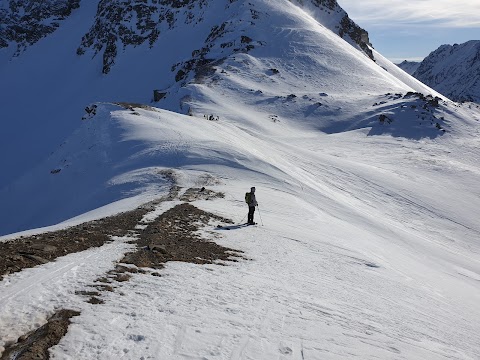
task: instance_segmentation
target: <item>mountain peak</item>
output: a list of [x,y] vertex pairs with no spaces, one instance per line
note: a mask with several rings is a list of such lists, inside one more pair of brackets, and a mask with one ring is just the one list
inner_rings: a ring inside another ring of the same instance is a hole
[[[193,31],[203,23],[214,24],[205,42],[209,42],[216,31],[219,37],[219,31],[225,31],[225,26],[229,26],[228,32],[242,31],[238,27],[245,29],[249,26],[255,26],[256,22],[268,19],[268,14],[258,10],[258,2],[254,3],[240,0],[165,0],[158,2],[146,2],[142,0],[121,1],[99,1],[94,19],[83,19],[91,22],[90,28],[78,43],[77,54],[82,55],[89,53],[92,57],[102,56],[102,73],[109,73],[119,53],[130,47],[146,45],[151,48],[157,44],[160,37],[164,36],[181,26],[189,26]],[[56,31],[65,19],[72,15],[73,11],[84,5],[78,0],[47,0],[40,3],[31,0],[11,1],[0,6],[0,34],[0,48],[15,48],[13,56],[18,56],[30,46]],[[352,21],[335,0],[293,0],[292,3],[310,13],[316,20],[353,45],[358,47],[373,59],[367,32]],[[236,51],[248,51],[252,46],[245,46]],[[222,9],[221,13],[215,10]]]
[[455,101],[467,101],[480,102],[480,40],[472,40],[461,44],[447,45],[442,45],[436,50],[430,53],[423,61],[413,75],[421,81],[436,90]]

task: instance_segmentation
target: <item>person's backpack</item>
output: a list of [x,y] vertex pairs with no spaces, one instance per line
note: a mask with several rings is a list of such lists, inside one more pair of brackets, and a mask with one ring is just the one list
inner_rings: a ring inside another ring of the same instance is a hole
[[249,192],[248,191],[245,195],[245,202],[248,204],[250,204],[251,198],[251,193]]

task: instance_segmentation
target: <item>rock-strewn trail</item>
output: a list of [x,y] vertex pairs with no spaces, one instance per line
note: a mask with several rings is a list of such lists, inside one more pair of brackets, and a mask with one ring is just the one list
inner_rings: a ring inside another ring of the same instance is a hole
[[99,247],[110,241],[112,236],[125,236],[142,218],[149,211],[145,208],[138,208],[138,209],[102,219],[89,222],[63,230],[25,237],[5,242],[0,243],[0,256],[3,260],[0,264],[0,275],[3,276],[55,260],[61,256],[86,250],[93,247]]
[[[224,265],[226,261],[234,261],[241,256],[241,252],[221,246],[200,236],[198,231],[211,223],[232,223],[228,219],[203,211],[188,203],[179,203],[163,213],[157,211],[162,202],[178,199],[189,202],[201,199],[211,200],[223,197],[222,194],[203,188],[190,188],[179,197],[179,187],[173,187],[169,195],[163,199],[155,201],[128,212],[83,224],[63,230],[17,239],[0,244],[0,256],[7,260],[0,264],[0,274],[5,276],[23,269],[50,262],[65,255],[86,250],[93,247],[99,247],[122,238],[135,246],[116,265],[84,290],[76,290],[75,294],[90,304],[103,304],[106,300],[101,296],[105,292],[121,292],[122,283],[130,280],[132,273],[161,276],[158,272],[167,261],[180,261],[198,264],[207,264],[218,263]],[[0,359],[49,359],[48,349],[58,343],[67,331],[71,316],[79,316],[78,306],[72,303],[73,310],[56,309],[54,315],[50,314],[46,324],[21,335],[16,342],[8,342]],[[71,283],[72,288],[79,287]],[[7,299],[11,302],[16,299]]]

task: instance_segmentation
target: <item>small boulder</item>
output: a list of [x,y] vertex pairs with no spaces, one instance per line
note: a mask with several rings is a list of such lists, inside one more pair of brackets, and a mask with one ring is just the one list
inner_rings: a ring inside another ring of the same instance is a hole
[[52,245],[42,244],[35,244],[31,245],[31,247],[32,249],[41,251],[43,252],[52,253],[57,251],[57,247],[56,247]]
[[163,245],[153,244],[148,245],[148,247],[149,251],[158,252],[163,254],[167,254],[167,251],[165,246]]

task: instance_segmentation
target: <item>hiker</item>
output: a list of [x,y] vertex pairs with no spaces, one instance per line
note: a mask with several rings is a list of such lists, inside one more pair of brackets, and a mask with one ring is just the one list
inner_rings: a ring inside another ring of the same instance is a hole
[[255,187],[251,187],[251,191],[245,195],[245,200],[249,207],[248,217],[248,221],[247,223],[251,225],[255,224],[253,219],[254,219],[255,206],[258,206],[255,195]]

